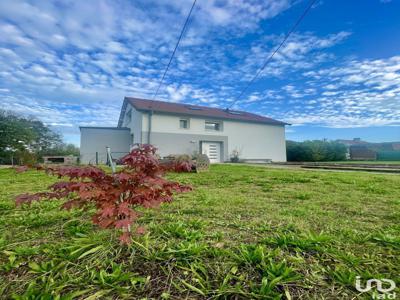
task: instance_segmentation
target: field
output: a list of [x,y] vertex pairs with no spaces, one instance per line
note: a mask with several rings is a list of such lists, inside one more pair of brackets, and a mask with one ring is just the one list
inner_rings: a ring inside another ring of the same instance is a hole
[[31,207],[16,208],[13,199],[16,194],[42,190],[56,179],[32,170],[18,175],[9,169],[0,169],[0,294],[2,298],[35,299],[290,299],[368,299],[372,294],[359,294],[354,285],[357,276],[361,276],[363,284],[369,278],[386,278],[395,280],[399,288],[400,259],[400,176],[354,172],[328,172],[232,165],[213,165],[209,172],[197,174],[168,174],[169,178],[193,185],[194,191],[176,196],[174,202],[152,210],[144,210],[140,222],[148,228],[145,235],[135,237],[131,246],[119,246],[116,231],[100,230],[91,224],[91,211],[74,210],[69,212],[61,209],[59,201],[34,203]]

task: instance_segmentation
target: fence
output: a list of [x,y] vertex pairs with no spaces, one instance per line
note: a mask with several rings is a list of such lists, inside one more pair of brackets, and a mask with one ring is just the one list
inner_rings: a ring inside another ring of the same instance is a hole
[[[109,163],[106,150],[103,152],[85,153],[81,153],[80,161],[84,164],[90,164],[94,165],[105,164],[109,164]],[[129,153],[127,152],[111,152],[111,154],[113,161],[117,161],[118,160],[127,154]]]

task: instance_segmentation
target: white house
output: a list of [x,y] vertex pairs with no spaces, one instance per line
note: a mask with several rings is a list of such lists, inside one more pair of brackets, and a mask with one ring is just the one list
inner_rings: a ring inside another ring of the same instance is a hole
[[164,156],[172,154],[186,154],[203,153],[208,155],[211,162],[220,162],[229,161],[234,152],[240,153],[238,158],[248,160],[259,160],[286,161],[285,128],[286,123],[262,116],[242,111],[238,111],[176,103],[157,101],[125,97],[117,127],[80,127],[81,133],[81,163],[104,163],[106,159],[106,146],[110,147],[113,157],[119,157],[129,152],[132,145],[139,143],[148,143],[157,146],[159,155]]

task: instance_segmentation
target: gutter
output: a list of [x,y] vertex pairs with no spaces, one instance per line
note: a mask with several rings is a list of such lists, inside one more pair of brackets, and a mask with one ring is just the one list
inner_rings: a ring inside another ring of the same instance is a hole
[[151,144],[151,136],[152,124],[152,120],[153,110],[150,110],[148,114],[149,118],[148,125],[148,132],[147,143],[150,144]]

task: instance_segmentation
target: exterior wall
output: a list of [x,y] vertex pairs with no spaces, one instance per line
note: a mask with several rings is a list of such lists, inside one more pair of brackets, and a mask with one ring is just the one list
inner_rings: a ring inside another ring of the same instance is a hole
[[[130,146],[137,143],[142,143],[142,115],[143,113],[138,111],[133,107],[129,104],[128,103],[125,115],[123,119],[122,126],[130,129],[130,134],[133,134],[133,141],[131,137],[130,139]],[[129,116],[130,113],[130,118]]]
[[[181,134],[193,134],[208,135],[219,136],[224,135],[224,131],[207,131],[204,126],[205,118],[197,118],[199,117],[173,115],[154,113],[152,117],[152,132],[174,133]],[[179,118],[189,119],[189,129],[181,129],[179,126]],[[144,114],[142,125],[143,131],[148,131],[148,121],[149,119],[148,114]],[[215,121],[221,121],[216,119],[208,119]],[[223,121],[223,128],[226,121]]]
[[90,127],[81,127],[80,157],[80,161],[84,164],[96,164],[96,152],[98,152],[98,162],[103,165],[107,160],[106,149],[107,146],[111,148],[113,158],[118,158],[129,152],[130,148],[130,130],[126,128],[112,128]]
[[224,124],[224,130],[229,138],[229,148],[228,150],[230,154],[236,149],[239,153],[239,159],[270,159],[277,162],[286,162],[286,151],[285,128],[284,126],[270,125],[229,121],[225,121]]
[[[285,127],[283,126],[254,123],[226,120],[209,119],[216,121],[220,121],[222,126],[222,131],[209,131],[205,129],[205,120],[204,118],[154,113],[152,117],[150,144],[151,142],[159,147],[160,155],[176,154],[183,153],[192,154],[196,150],[200,151],[200,141],[223,141],[223,156],[224,160],[229,160],[229,156],[234,150],[238,150],[240,159],[270,159],[274,161],[286,161]],[[147,113],[143,113],[142,124],[142,143],[149,143],[147,136],[149,123],[149,118]],[[189,120],[189,129],[184,129],[179,128],[179,118],[184,118]]]
[[[228,136],[212,136],[208,135],[188,134],[153,132],[151,134],[151,143],[158,148],[157,153],[161,156],[166,156],[172,154],[187,154],[192,155],[195,153],[199,153],[201,148],[201,142],[210,141],[217,142],[221,142],[221,157],[224,161],[229,159],[228,150]],[[143,135],[147,137],[148,132],[144,132]]]

